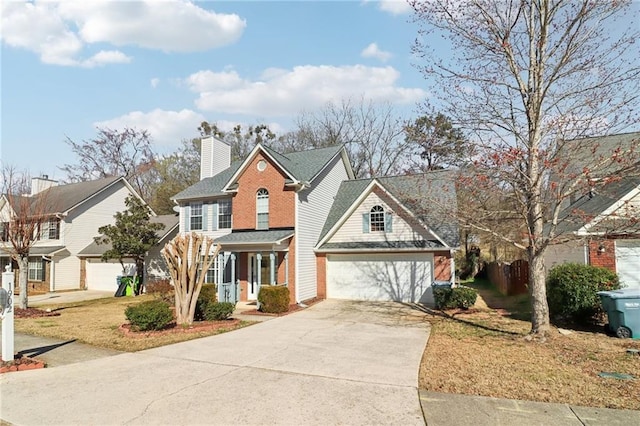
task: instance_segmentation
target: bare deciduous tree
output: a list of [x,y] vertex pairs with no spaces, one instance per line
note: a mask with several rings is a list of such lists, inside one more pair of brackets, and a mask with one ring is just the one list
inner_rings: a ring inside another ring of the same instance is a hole
[[197,299],[206,277],[206,272],[215,260],[220,250],[220,246],[213,247],[213,239],[196,233],[179,235],[165,245],[161,253],[167,263],[175,291],[176,324],[193,324]]
[[344,100],[339,104],[329,103],[317,113],[302,113],[297,120],[297,130],[279,139],[277,143],[283,146],[275,149],[285,152],[344,144],[351,160],[355,177],[371,177],[397,174],[402,171],[408,152],[409,144],[404,137],[404,122],[396,116],[390,104],[378,104],[362,99],[358,102]]
[[67,137],[66,142],[77,156],[77,163],[66,164],[59,169],[67,173],[67,180],[71,182],[86,181],[113,176],[125,177],[134,188],[145,200],[149,201],[152,195],[150,191],[151,185],[157,178],[154,170],[156,159],[152,148],[151,137],[147,131],[127,127],[121,130],[115,130],[107,128],[97,128],[97,136],[92,139],[76,142]]
[[[474,144],[476,154],[464,184],[478,192],[500,193],[499,202],[459,215],[462,222],[526,250],[530,266],[529,286],[532,306],[532,336],[546,335],[550,328],[545,282],[544,254],[549,244],[559,238],[560,212],[565,201],[591,185],[595,178],[600,178],[635,164],[637,143],[599,151],[594,145],[585,165],[573,168],[582,144],[567,142],[584,136],[613,134],[637,125],[640,88],[640,67],[638,63],[638,26],[621,22],[632,13],[630,1],[554,0],[518,0],[499,2],[492,0],[442,0],[438,1],[412,1],[416,20],[422,27],[414,48],[431,93],[430,106],[442,111],[460,125]],[[501,216],[519,217],[524,233],[504,233],[492,228],[487,219]],[[444,47],[452,54],[440,57],[431,47],[436,39],[441,47],[444,42],[442,36],[451,44]]]
[[53,202],[48,195],[50,191],[46,189],[32,196],[31,191],[31,180],[27,172],[18,172],[14,167],[6,166],[2,168],[2,199],[0,205],[0,222],[3,228],[1,245],[18,264],[19,272],[18,280],[20,292],[19,302],[20,308],[24,309],[28,308],[28,279],[29,257],[31,249],[40,236],[41,227],[51,219],[51,212],[55,212]]

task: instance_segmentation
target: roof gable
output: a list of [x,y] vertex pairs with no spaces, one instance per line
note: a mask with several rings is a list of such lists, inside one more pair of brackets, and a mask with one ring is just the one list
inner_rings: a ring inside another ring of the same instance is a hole
[[457,247],[459,243],[459,235],[457,223],[433,207],[434,197],[440,198],[440,203],[455,211],[456,205],[455,187],[452,172],[437,171],[419,175],[389,177],[344,181],[341,185],[335,198],[326,221],[320,234],[317,246],[324,244],[330,239],[376,187],[388,194],[409,216],[416,218],[423,227],[445,245],[452,247]]

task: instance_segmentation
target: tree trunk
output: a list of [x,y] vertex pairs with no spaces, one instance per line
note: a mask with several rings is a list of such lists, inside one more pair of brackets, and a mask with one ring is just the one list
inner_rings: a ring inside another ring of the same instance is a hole
[[19,276],[18,278],[20,291],[19,300],[19,305],[21,309],[28,309],[28,256],[21,256],[18,258]]
[[546,293],[546,272],[544,266],[544,259],[541,253],[529,248],[529,292],[532,310],[531,315],[531,334],[543,336],[547,334],[550,330],[549,310]]

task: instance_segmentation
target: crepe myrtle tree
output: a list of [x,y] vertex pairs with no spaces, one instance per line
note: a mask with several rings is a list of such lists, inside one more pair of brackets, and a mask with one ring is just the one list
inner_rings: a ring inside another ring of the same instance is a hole
[[158,223],[154,223],[150,221],[152,213],[149,207],[138,197],[130,194],[125,200],[126,210],[114,214],[115,223],[100,227],[98,231],[101,235],[95,240],[99,244],[110,244],[111,246],[102,256],[102,260],[116,259],[121,263],[124,274],[125,270],[124,259],[132,257],[135,261],[139,284],[143,282],[145,256],[151,247],[158,243],[159,239],[157,232],[163,229],[165,225]]
[[[532,307],[531,338],[542,338],[551,329],[546,294],[544,256],[549,244],[567,237],[562,231],[563,209],[571,200],[597,185],[599,189],[636,170],[638,140],[612,147],[599,146],[596,140],[583,137],[620,133],[638,125],[640,70],[637,58],[637,15],[631,1],[565,0],[439,0],[411,1],[415,20],[421,28],[413,48],[417,66],[423,74],[431,97],[424,105],[425,110],[440,110],[462,129],[474,146],[471,166],[462,171],[459,184],[475,192],[477,199],[472,208],[459,207],[455,217],[464,225],[483,231],[526,251],[529,263],[529,290]],[[506,218],[519,221],[511,230],[502,230],[490,225]],[[442,55],[433,49],[436,41],[448,54]]]
[[20,291],[19,298],[19,306],[23,309],[28,309],[28,277],[29,260],[31,249],[40,237],[41,226],[47,224],[51,217],[51,212],[55,212],[54,200],[50,199],[48,189],[31,196],[30,178],[27,172],[20,172],[11,166],[3,166],[2,171],[2,197],[0,201],[0,208],[1,244],[3,249],[9,252],[12,259],[16,261],[19,269],[18,282]]
[[161,252],[168,266],[175,293],[176,323],[188,325],[193,324],[197,300],[206,277],[206,272],[211,266],[220,252],[220,245],[213,246],[213,239],[196,233],[178,235],[165,245]]

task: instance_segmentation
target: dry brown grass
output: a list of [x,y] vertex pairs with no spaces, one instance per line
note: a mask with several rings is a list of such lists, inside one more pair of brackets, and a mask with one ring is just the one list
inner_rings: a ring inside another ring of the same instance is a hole
[[120,325],[127,322],[124,313],[127,306],[138,304],[146,300],[150,300],[153,296],[144,295],[136,297],[108,298],[75,303],[67,305],[49,306],[52,310],[59,312],[60,316],[37,318],[15,319],[15,328],[16,332],[68,340],[75,339],[81,342],[100,347],[132,352],[226,332],[252,324],[252,322],[242,321],[237,325],[227,328],[199,331],[188,333],[180,333],[151,336],[143,338],[127,337],[118,329]]
[[[508,305],[512,298],[504,298],[500,307],[500,298],[481,287],[480,294],[485,295],[491,308],[477,309],[466,312],[448,312],[445,316],[431,315],[432,331],[421,365],[419,387],[433,391],[537,401],[564,403],[597,407],[640,409],[640,356],[626,353],[629,348],[640,349],[640,340],[620,339],[608,336],[600,330],[574,331],[568,335],[561,335],[556,328],[546,342],[530,341],[524,339],[530,329],[530,323],[522,319],[514,319],[509,313],[521,318],[522,298],[516,298],[517,305]],[[599,372],[611,372],[631,374],[636,380],[621,380],[598,377]]]

